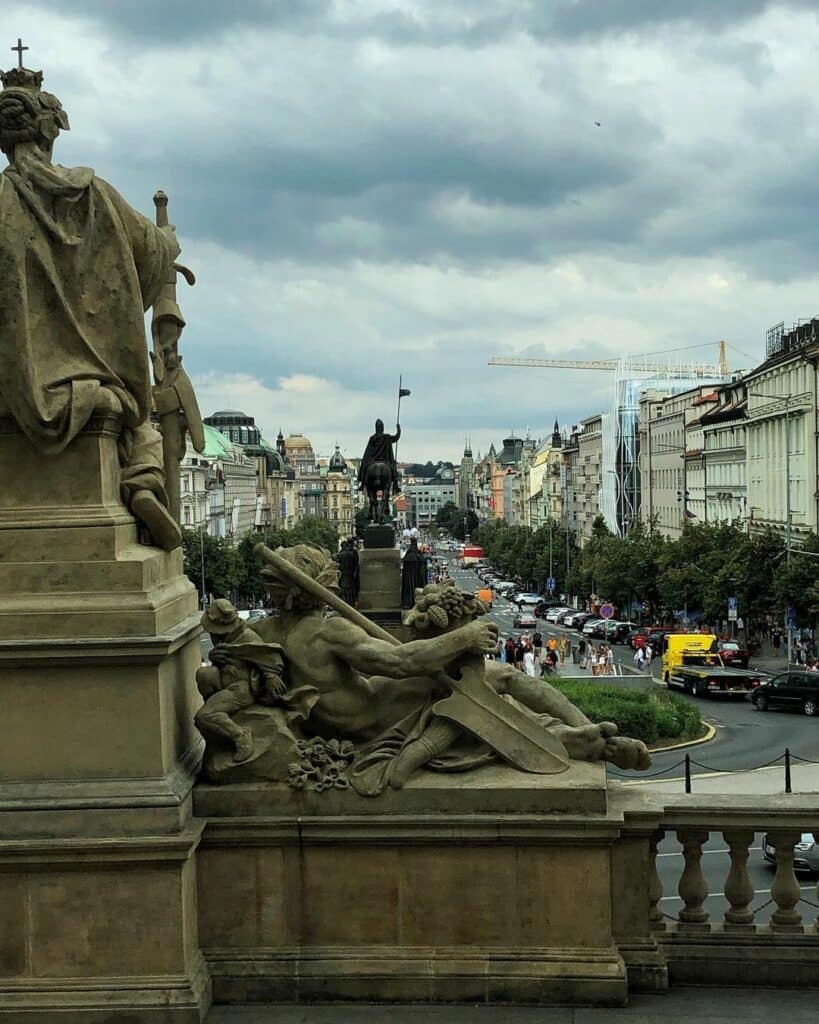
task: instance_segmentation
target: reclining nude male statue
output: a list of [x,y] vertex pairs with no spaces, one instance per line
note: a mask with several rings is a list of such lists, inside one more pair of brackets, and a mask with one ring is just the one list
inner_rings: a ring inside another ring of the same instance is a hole
[[[496,626],[478,618],[485,610],[475,598],[448,584],[421,590],[409,621],[419,639],[401,644],[376,634],[379,630],[334,595],[338,571],[327,552],[305,544],[272,552],[261,547],[265,585],[277,605],[278,613],[253,624],[262,642],[280,644],[285,653],[288,688],[314,687],[319,696],[300,727],[304,736],[354,748],[348,773],[349,785],[362,795],[376,796],[388,787],[400,789],[421,766],[443,771],[463,771],[500,758],[521,767],[532,757],[540,758],[538,772],[564,771],[570,758],[587,761],[609,761],[622,768],[646,769],[651,761],[644,743],[618,735],[614,723],[592,724],[562,693],[544,682],[532,679],[510,666],[486,659],[498,642]],[[339,613],[326,615],[325,603]],[[523,727],[517,738],[515,721]]]

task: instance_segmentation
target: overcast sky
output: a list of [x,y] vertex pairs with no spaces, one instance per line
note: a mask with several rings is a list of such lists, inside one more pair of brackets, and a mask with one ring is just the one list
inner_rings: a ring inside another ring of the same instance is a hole
[[155,188],[169,192],[171,217],[199,284],[180,293],[188,323],[182,346],[204,413],[235,407],[255,416],[266,434],[305,432],[319,450],[360,454],[377,415],[392,427],[399,373],[414,393],[403,404],[401,458],[460,458],[465,433],[481,451],[511,431],[541,435],[610,406],[609,379],[597,372],[489,368],[492,354],[584,358],[709,346],[681,353],[687,359],[715,358],[718,338],[728,338],[733,367],[760,361],[766,327],[819,313],[819,88],[817,0],[383,0],[46,0],[2,2],[6,47],[24,37],[27,66],[45,69],[45,86],[62,98],[73,128],[58,141],[58,162],[90,165],[147,215]]

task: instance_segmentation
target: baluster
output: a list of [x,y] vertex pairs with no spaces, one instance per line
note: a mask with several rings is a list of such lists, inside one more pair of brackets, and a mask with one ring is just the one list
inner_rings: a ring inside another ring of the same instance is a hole
[[801,833],[794,831],[775,831],[768,834],[775,845],[776,854],[776,871],[771,890],[771,896],[778,906],[771,917],[771,930],[777,932],[804,932],[800,912],[795,909],[801,895],[798,881],[795,875],[793,864],[794,860],[794,845],[801,839]]
[[659,907],[659,903],[663,895],[663,885],[657,867],[657,854],[658,846],[665,834],[665,829],[654,832],[649,841],[650,860],[648,885],[649,907],[649,916],[650,928],[655,931],[666,931],[666,924],[662,912]]
[[680,930],[697,931],[708,930],[709,915],[703,906],[708,894],[708,888],[701,868],[702,846],[708,839],[708,832],[704,830],[685,829],[676,831],[677,840],[682,844],[685,865],[678,884],[678,893],[685,905],[678,916]]
[[748,849],[753,840],[754,833],[750,830],[723,831],[724,839],[729,848],[731,864],[724,886],[724,895],[730,905],[724,913],[725,928],[731,930],[754,931],[754,913],[749,906],[753,899],[754,890],[747,867],[748,857]]

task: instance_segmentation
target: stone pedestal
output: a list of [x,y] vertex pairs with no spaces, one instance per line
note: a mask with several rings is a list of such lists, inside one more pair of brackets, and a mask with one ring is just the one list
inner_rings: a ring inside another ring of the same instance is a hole
[[136,524],[120,501],[116,417],[93,421],[59,457],[46,457],[35,452],[10,420],[0,422],[0,643],[0,817],[0,1021],[76,1024],[128,1022],[199,1023],[209,1002],[209,981],[197,940],[195,853],[202,829],[191,815],[191,792],[203,745],[192,724],[199,701],[193,678],[200,661],[196,592],[182,572],[181,555],[138,544]]
[[396,633],[402,640],[401,613],[401,554],[395,546],[395,534],[392,526],[371,524],[364,531],[364,548],[360,553],[360,590],[357,607],[369,618],[384,628]]
[[349,791],[293,792],[285,786],[197,787],[194,807],[206,824],[199,860],[200,938],[213,981],[215,1002],[313,1001],[330,1000],[624,1005],[627,997],[627,970],[614,938],[612,911],[612,849],[618,838],[620,818],[608,812],[603,766],[575,764],[560,776],[528,776],[497,765],[459,776],[420,772],[404,789],[370,801]]

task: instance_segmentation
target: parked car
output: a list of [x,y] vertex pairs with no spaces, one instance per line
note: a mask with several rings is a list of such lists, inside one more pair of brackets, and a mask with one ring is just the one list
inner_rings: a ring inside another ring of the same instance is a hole
[[517,592],[509,599],[522,610],[524,606],[533,610],[537,606],[541,599],[539,595],[531,592]]
[[516,592],[516,585],[509,581],[502,580],[494,584],[494,590],[502,596],[507,597]]
[[[819,872],[819,844],[817,844],[815,835],[811,833],[802,833],[799,842],[795,844],[793,865],[794,871],[814,874]],[[762,850],[764,859],[772,864],[776,864],[776,848],[766,832],[762,838]]]
[[736,666],[744,668],[748,668],[750,658],[750,654],[748,650],[742,648],[737,642],[731,641],[722,641],[718,643],[717,650],[721,657],[725,665]]
[[635,624],[630,622],[622,621],[610,622],[609,632],[606,635],[608,640],[612,643],[617,644],[623,644],[627,643],[627,638],[635,628]]
[[548,622],[557,623],[561,615],[566,612],[570,611],[572,610],[565,606],[559,606],[548,610],[547,610],[544,617]]
[[631,645],[635,650],[639,647],[644,647],[648,639],[656,652],[664,635],[675,632],[674,628],[669,626],[647,626],[639,629],[632,634]]
[[571,617],[571,622],[568,616],[563,622],[571,628],[577,630],[581,630],[585,624],[596,617],[593,613],[587,612],[575,612]]
[[535,614],[539,617],[543,618],[545,616],[546,612],[554,608],[562,607],[561,602],[552,598],[541,598],[535,609]]
[[751,699],[759,711],[766,711],[770,708],[778,708],[800,710],[803,714],[813,717],[819,715],[819,672],[792,669],[774,677],[763,683],[751,693]]
[[561,610],[555,620],[556,624],[563,625],[567,625],[567,619],[572,617],[577,610],[573,608],[569,608],[565,610]]
[[606,621],[598,618],[597,618],[591,618],[582,626],[582,633],[586,636],[593,636],[597,626]]
[[531,628],[537,628],[538,622],[534,614],[530,611],[521,611],[513,618],[513,628],[517,629],[522,628],[526,629]]

